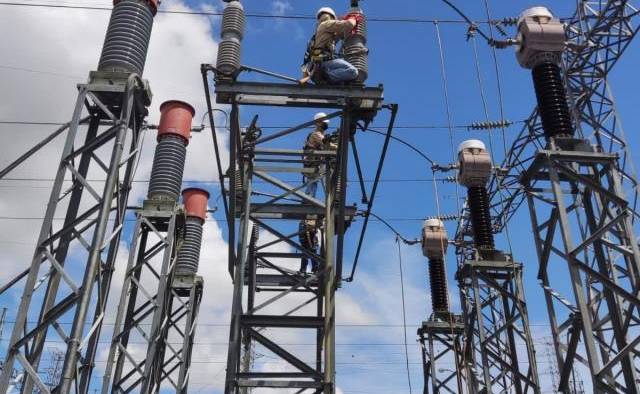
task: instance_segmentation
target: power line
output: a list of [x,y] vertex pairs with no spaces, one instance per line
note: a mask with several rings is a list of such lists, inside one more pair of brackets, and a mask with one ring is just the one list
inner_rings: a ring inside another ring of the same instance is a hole
[[[423,18],[393,17],[380,17],[372,16],[367,18],[367,22],[404,23],[437,23],[464,24],[469,24],[469,21],[461,19],[445,19]],[[0,5],[7,6],[32,7],[64,9],[73,9],[103,11],[111,11],[113,7],[106,7],[86,5],[54,4],[38,3],[1,2]],[[268,19],[310,20],[316,20],[315,15],[301,14],[284,15],[276,14],[252,13],[246,13],[245,16],[249,18]],[[188,11],[166,10],[158,10],[158,14],[183,15],[212,16],[222,16],[223,12],[207,11]],[[487,24],[491,21],[474,21],[473,24]]]
[[[451,178],[445,177],[441,178],[435,177],[437,178],[412,178],[382,179],[378,181],[384,183],[424,183],[436,181],[437,182],[450,182]],[[51,178],[39,178],[17,177],[5,178],[0,179],[0,182],[53,182],[56,180]],[[183,183],[188,184],[202,184],[217,185],[221,183],[216,180],[194,180],[183,180]],[[11,188],[17,187],[24,188],[49,188],[49,186],[21,185],[0,185],[0,187]],[[137,184],[146,184],[150,183],[150,180],[133,180],[132,183]],[[104,183],[105,179],[90,179],[86,181],[92,183]],[[253,180],[253,184],[270,184],[269,182],[257,180]],[[364,179],[363,183],[372,183],[375,181],[371,179]],[[347,183],[359,183],[359,180],[347,180]],[[286,182],[297,182],[297,180],[282,180]],[[69,183],[74,181],[70,179],[66,179],[65,182]]]
[[[38,122],[36,121],[12,120],[1,120],[0,125],[41,125],[60,126],[66,123],[65,122],[43,121]],[[422,129],[439,130],[446,130],[451,126],[445,125],[434,125],[427,124],[423,125],[395,125],[394,129],[418,130]],[[260,126],[261,129],[286,129],[293,126],[277,125],[268,125],[266,126]],[[475,125],[471,124],[463,125],[452,125],[452,129],[465,130],[469,130]],[[379,126],[369,126],[368,131],[383,129]],[[526,120],[519,120],[512,123],[514,124],[524,124]],[[25,69],[10,67],[13,69],[33,71],[29,69]],[[5,66],[0,65],[0,69]],[[38,71],[44,73],[45,71]],[[209,128],[206,125],[205,128]]]

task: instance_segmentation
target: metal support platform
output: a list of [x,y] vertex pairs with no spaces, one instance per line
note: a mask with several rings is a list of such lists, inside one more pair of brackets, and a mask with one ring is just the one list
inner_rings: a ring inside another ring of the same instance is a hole
[[[14,369],[23,370],[26,375],[22,393],[30,393],[38,389],[42,394],[50,392],[37,373],[46,343],[55,335],[66,353],[60,381],[54,391],[65,394],[73,390],[80,393],[87,393],[93,370],[98,341],[105,316],[105,309],[125,215],[127,198],[139,152],[143,122],[150,100],[150,93],[146,82],[131,74],[92,72],[91,83],[79,85],[79,92],[34,255],[27,273],[23,292],[9,344],[7,357],[0,382],[0,392],[6,392]],[[105,179],[103,190],[97,190],[87,181],[88,175]],[[86,129],[80,126],[81,120],[89,116],[89,123]],[[55,220],[60,217],[65,217],[62,226]],[[64,324],[71,321],[71,326]]]
[[[229,180],[229,190],[222,184],[222,191],[229,229],[229,271],[233,279],[234,286],[225,394],[246,394],[253,388],[290,389],[297,393],[335,394],[335,292],[341,283],[344,233],[357,214],[356,207],[346,206],[347,167],[357,123],[368,125],[383,106],[382,87],[324,86],[215,80],[216,102],[231,105],[229,170],[224,175],[218,159],[218,175]],[[258,134],[257,117],[245,131],[241,130],[239,112],[242,105],[255,105],[271,107],[338,109],[326,117],[340,120],[337,150],[307,151],[277,148],[278,144],[291,138],[292,134],[313,127],[313,121],[266,135]],[[312,219],[320,229],[320,246],[314,250],[303,244],[299,222]],[[279,338],[284,333],[303,336],[315,345],[314,350],[303,353],[279,344]],[[215,71],[211,66],[202,65],[202,74],[208,106],[212,109],[208,72]],[[319,173],[303,165],[303,158],[311,153],[320,160]],[[392,117],[382,153],[378,173],[381,168],[397,108],[392,106]],[[278,360],[261,366],[253,355],[257,351]],[[310,182],[318,182],[319,198],[306,194],[305,189]],[[302,257],[318,268],[307,273],[300,272]],[[293,184],[286,180],[293,174],[306,177],[306,182]],[[260,180],[269,193],[255,192],[254,179]],[[211,129],[215,131],[214,118],[210,116]],[[258,236],[265,238],[262,243],[258,242]]]
[[559,391],[566,390],[570,375],[576,363],[581,363],[590,369],[594,393],[639,393],[640,332],[637,327],[640,322],[640,253],[632,224],[639,214],[634,208],[635,202],[627,199],[623,189],[623,173],[620,169],[619,155],[589,151],[589,145],[578,144],[584,151],[540,150],[521,179],[527,197],[539,262],[538,278],[542,281],[560,375]]
[[456,394],[462,394],[466,393],[467,388],[463,378],[465,370],[464,355],[462,348],[464,327],[461,315],[449,314],[449,321],[432,316],[428,321],[424,321],[417,332],[422,352],[424,383],[423,394],[443,394],[447,393]]
[[[194,283],[179,295],[172,283],[178,243],[184,228],[185,217],[182,208],[173,202],[154,206],[153,200],[146,200],[144,209],[138,212],[127,266],[116,316],[112,340],[102,385],[102,394],[137,391],[146,394],[157,393],[164,381],[169,381],[178,392],[185,392],[173,376],[176,369],[188,368],[190,354],[181,354],[182,349],[176,350],[168,341],[168,333],[178,320],[197,312],[197,308],[190,308],[189,302],[182,301],[185,297],[193,302],[201,298],[201,289]],[[182,338],[184,344],[190,349],[192,340],[190,333]],[[143,343],[142,348],[133,343]]]
[[540,394],[540,390],[532,335],[530,330],[522,280],[522,264],[511,261],[507,255],[503,260],[495,261],[468,259],[458,268],[456,276],[460,288],[465,331],[464,355],[468,389],[469,393],[527,393]]

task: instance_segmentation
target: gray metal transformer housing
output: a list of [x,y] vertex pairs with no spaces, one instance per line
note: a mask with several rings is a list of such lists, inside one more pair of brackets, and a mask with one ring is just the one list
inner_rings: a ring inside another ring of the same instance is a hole
[[223,15],[222,22],[221,41],[218,48],[218,54],[216,67],[221,74],[228,76],[235,74],[240,67],[241,63],[241,42],[243,37],[245,24],[245,16],[242,4],[238,1],[231,1],[225,8]]
[[150,180],[148,195],[149,198],[164,198],[177,201],[180,195],[186,155],[186,143],[185,139],[179,136],[170,134],[162,136],[156,147]]
[[188,216],[185,225],[185,236],[184,241],[178,252],[176,267],[176,274],[180,275],[189,274],[196,274],[198,269],[203,230],[203,222],[201,218],[193,216]]
[[135,73],[142,76],[146,59],[154,18],[152,7],[144,0],[123,0],[115,3],[111,16],[106,35],[98,67],[99,71]]
[[368,74],[368,48],[366,47],[367,37],[367,23],[364,15],[361,10],[356,8],[349,11],[359,13],[363,16],[363,20],[358,24],[354,33],[347,36],[344,41],[343,46],[343,55],[346,61],[347,61],[358,69],[358,74],[357,81],[362,82],[366,81]]

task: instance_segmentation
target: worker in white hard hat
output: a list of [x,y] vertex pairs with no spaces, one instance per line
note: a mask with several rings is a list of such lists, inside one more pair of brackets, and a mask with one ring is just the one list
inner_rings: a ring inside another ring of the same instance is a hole
[[358,69],[336,53],[336,43],[344,38],[353,31],[357,24],[362,22],[362,15],[355,13],[348,13],[342,20],[338,20],[335,11],[329,7],[322,7],[316,12],[317,24],[316,31],[308,44],[302,68],[303,76],[300,80],[301,85],[313,78],[315,82],[325,80],[330,83],[341,83],[354,81],[358,75]]
[[305,193],[315,198],[317,194],[317,188],[320,177],[320,167],[322,163],[321,158],[311,153],[311,151],[319,150],[323,150],[325,142],[325,133],[329,126],[330,122],[327,118],[327,114],[323,112],[319,112],[314,115],[314,121],[315,127],[313,131],[307,135],[303,149],[308,152],[303,158],[303,164],[305,171],[303,174],[303,182],[307,184],[305,189]]

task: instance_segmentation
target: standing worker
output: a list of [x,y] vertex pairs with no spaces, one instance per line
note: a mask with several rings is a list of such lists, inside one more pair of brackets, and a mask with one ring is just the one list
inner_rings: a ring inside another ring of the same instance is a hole
[[313,172],[303,174],[303,182],[308,183],[305,189],[305,193],[315,198],[317,194],[318,181],[320,180],[320,167],[322,162],[321,158],[308,151],[320,150],[324,149],[325,133],[329,126],[329,121],[326,117],[326,113],[322,112],[314,114],[315,129],[308,135],[303,148],[307,152],[303,159],[303,165],[306,170],[312,170]]
[[[304,249],[317,254],[318,237],[317,232],[318,234],[317,221],[314,219],[302,219],[299,224],[299,236],[300,244]],[[301,260],[300,274],[301,273],[306,275],[309,258],[303,253]],[[317,272],[318,268],[318,262],[314,259],[310,259],[312,272],[313,273]]]
[[333,83],[353,82],[358,76],[358,69],[336,53],[336,43],[350,34],[363,19],[363,15],[356,13],[349,13],[342,20],[338,20],[333,9],[329,7],[321,7],[316,14],[317,22],[316,32],[308,43],[303,65],[303,77],[298,81],[303,85],[311,79]]

